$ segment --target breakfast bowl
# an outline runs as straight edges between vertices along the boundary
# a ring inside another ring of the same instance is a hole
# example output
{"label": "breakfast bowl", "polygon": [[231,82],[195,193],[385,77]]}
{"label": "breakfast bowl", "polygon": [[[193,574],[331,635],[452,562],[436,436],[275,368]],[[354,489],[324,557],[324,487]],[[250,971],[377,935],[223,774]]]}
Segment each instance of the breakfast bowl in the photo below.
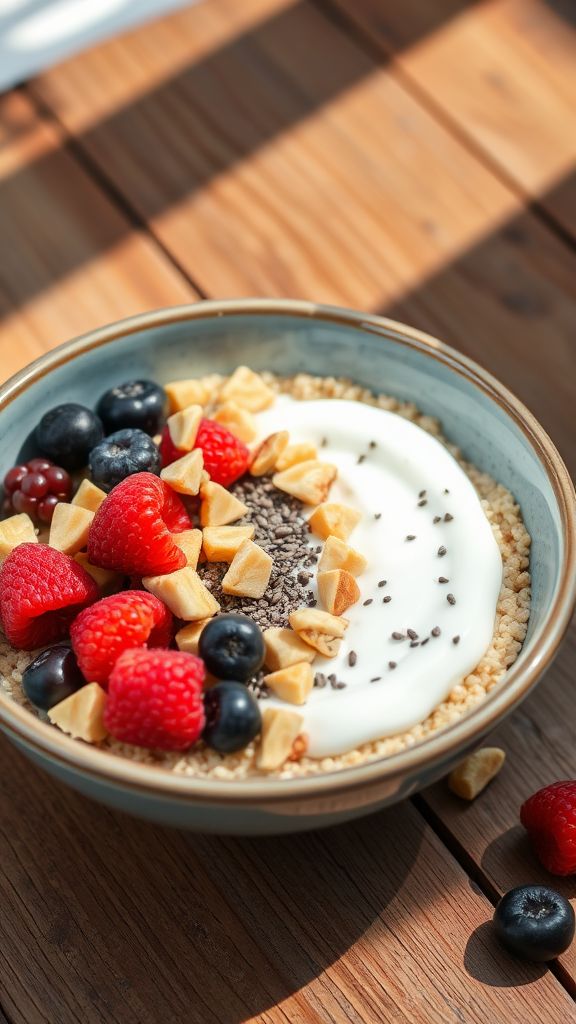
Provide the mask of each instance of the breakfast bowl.
{"label": "breakfast bowl", "polygon": [[574,489],[554,445],[529,411],[503,386],[479,366],[441,342],[407,326],[380,317],[298,301],[242,300],[202,303],[148,313],[105,327],[58,347],[13,377],[0,390],[0,422],[3,440],[1,466],[2,475],[13,465],[41,415],[61,402],[79,402],[92,407],[96,396],[123,380],[145,378],[163,382],[188,376],[230,373],[240,364],[288,378],[300,373],[348,379],[365,388],[412,403],[424,415],[440,419],[443,433],[476,468],[505,486],[518,502],[530,537],[531,608],[526,635],[520,653],[502,679],[467,714],[398,752],[332,771],[295,777],[201,778],[170,771],[158,764],[131,759],[69,737],[0,690],[0,726],[5,735],[36,764],[88,797],[155,822],[200,831],[227,834],[265,834],[294,832],[330,825],[372,812],[409,796],[448,773],[528,695],[554,657],[571,616],[576,594],[576,529]]}

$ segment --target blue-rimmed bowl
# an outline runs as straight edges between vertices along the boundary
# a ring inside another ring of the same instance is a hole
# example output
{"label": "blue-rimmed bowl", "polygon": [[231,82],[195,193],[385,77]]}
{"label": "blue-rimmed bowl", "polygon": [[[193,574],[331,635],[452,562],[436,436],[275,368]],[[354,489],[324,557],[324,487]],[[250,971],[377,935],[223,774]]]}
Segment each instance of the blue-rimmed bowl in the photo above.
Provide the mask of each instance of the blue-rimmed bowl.
{"label": "blue-rimmed bowl", "polygon": [[551,441],[534,417],[507,389],[477,365],[439,341],[409,327],[371,315],[295,301],[245,300],[203,303],[149,313],[100,329],[55,349],[12,378],[0,390],[0,429],[3,442],[0,461],[2,475],[13,463],[23,440],[46,410],[63,400],[92,404],[101,392],[126,378],[149,377],[162,381],[214,372],[228,373],[240,363],[290,376],[298,372],[349,377],[361,385],[414,402],[422,411],[440,418],[446,436],[459,445],[468,459],[508,487],[520,504],[532,540],[531,563],[533,594],[528,633],[522,652],[501,683],[467,716],[416,746],[388,758],[336,772],[287,781],[261,779],[239,782],[189,778],[102,751],[67,737],[0,693],[0,725],[5,734],[35,762],[79,791],[105,803],[155,821],[203,831],[246,834],[296,831],[341,822],[402,799],[448,772],[530,692],[554,656],[570,618],[576,593],[576,535],[574,490],[565,467]]}

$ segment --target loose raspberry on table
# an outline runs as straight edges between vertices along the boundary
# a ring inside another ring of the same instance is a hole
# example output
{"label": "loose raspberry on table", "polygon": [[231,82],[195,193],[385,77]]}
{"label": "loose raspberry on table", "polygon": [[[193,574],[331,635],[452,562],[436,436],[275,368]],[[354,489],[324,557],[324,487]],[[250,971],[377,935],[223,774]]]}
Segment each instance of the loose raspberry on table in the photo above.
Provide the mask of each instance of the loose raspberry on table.
{"label": "loose raspberry on table", "polygon": [[90,564],[135,576],[159,575],[172,572],[186,565],[186,556],[174,542],[171,533],[190,528],[190,519],[180,499],[162,480],[146,471],[128,477],[114,488],[99,507],[90,528],[88,543],[88,553]]}
{"label": "loose raspberry on table", "polygon": [[72,624],[70,631],[72,646],[82,673],[89,682],[97,682],[105,687],[116,660],[125,650],[141,647],[157,648],[168,647],[172,639],[173,616],[164,604],[151,594],[138,590],[127,590],[102,599],[80,613]]}
{"label": "loose raspberry on table", "polygon": [[[246,445],[226,428],[212,420],[201,419],[194,447],[202,449],[205,469],[213,481],[227,488],[248,470],[250,454]],[[164,427],[160,448],[163,466],[167,466],[185,453],[174,446],[168,428]]]}
{"label": "loose raspberry on table", "polygon": [[527,831],[535,851],[543,866],[552,874],[565,875],[576,873],[576,779],[556,782],[537,791],[522,806],[520,814],[521,822]]}
{"label": "loose raspberry on table", "polygon": [[120,655],[110,676],[105,714],[105,724],[110,734],[119,741],[149,748],[159,748],[169,750],[185,750],[200,738],[205,722],[202,690],[205,674],[203,662],[193,655],[175,651],[132,649]]}
{"label": "loose raspberry on table", "polygon": [[33,650],[66,637],[71,623],[79,612],[98,599],[99,590],[91,576],[71,557],[45,544],[24,542],[14,549],[6,558],[0,570],[0,614],[6,638],[14,647],[24,650]]}

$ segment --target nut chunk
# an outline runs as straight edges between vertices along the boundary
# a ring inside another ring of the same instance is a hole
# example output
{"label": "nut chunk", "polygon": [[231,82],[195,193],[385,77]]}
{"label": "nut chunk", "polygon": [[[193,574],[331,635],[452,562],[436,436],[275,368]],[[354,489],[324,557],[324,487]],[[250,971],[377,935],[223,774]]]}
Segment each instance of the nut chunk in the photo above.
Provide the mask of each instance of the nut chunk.
{"label": "nut chunk", "polygon": [[338,569],[319,573],[317,579],[319,596],[327,611],[335,615],[339,616],[360,599],[360,591],[354,578],[347,570]]}
{"label": "nut chunk", "polygon": [[142,581],[145,588],[165,604],[175,616],[186,621],[196,621],[213,616],[220,610],[220,605],[204,585],[195,571],[189,567],[185,567],[170,574],[159,576],[144,577]]}
{"label": "nut chunk", "polygon": [[267,588],[272,569],[273,560],[263,549],[250,540],[246,540],[240,547],[233,559],[227,572],[222,581],[222,590],[225,594],[255,598],[261,598]]}
{"label": "nut chunk", "polygon": [[367,568],[367,559],[360,553],[335,536],[330,535],[327,539],[318,565],[318,572],[326,572],[337,569],[345,570],[355,576],[360,575]]}
{"label": "nut chunk", "polygon": [[89,743],[95,743],[104,739],[108,735],[103,719],[106,702],[106,692],[96,683],[89,683],[53,707],[48,712],[48,717],[52,723],[74,738],[81,739]]}
{"label": "nut chunk", "polygon": [[287,759],[291,752],[294,741],[299,734],[303,723],[302,716],[294,712],[282,709],[268,708],[262,714],[262,731],[260,747],[257,759],[257,765],[260,769],[269,771],[279,768]]}
{"label": "nut chunk", "polygon": [[176,634],[175,640],[178,650],[198,656],[198,648],[200,636],[204,628],[211,621],[210,617],[193,622],[189,625],[184,627]]}
{"label": "nut chunk", "polygon": [[197,568],[198,563],[203,540],[203,535],[201,530],[197,529],[189,529],[176,534],[172,534],[172,538],[174,542],[184,553],[186,557],[188,566],[193,569]]}
{"label": "nut chunk", "polygon": [[87,479],[83,479],[76,493],[72,499],[71,504],[80,506],[90,511],[95,513],[107,496],[105,492]]}
{"label": "nut chunk", "polygon": [[203,551],[207,562],[231,562],[241,546],[245,541],[253,538],[256,528],[252,525],[245,526],[230,526],[206,527],[203,532]]}
{"label": "nut chunk", "polygon": [[304,661],[264,676],[264,681],[277,697],[290,703],[298,705],[304,704],[313,687],[313,671],[309,661]]}
{"label": "nut chunk", "polygon": [[279,431],[268,436],[257,448],[253,455],[250,467],[250,474],[254,476],[262,476],[267,474],[276,468],[277,462],[279,457],[286,447],[289,440],[289,435],[287,431]]}
{"label": "nut chunk", "polygon": [[191,405],[171,415],[167,420],[167,424],[171,440],[175,447],[188,452],[193,449],[203,413],[201,405]]}
{"label": "nut chunk", "polygon": [[243,517],[248,511],[247,506],[219,484],[209,481],[203,483],[200,490],[201,499],[200,516],[201,527],[212,526],[221,526],[229,524]]}
{"label": "nut chunk", "polygon": [[307,461],[298,463],[285,470],[274,475],[272,481],[275,487],[295,497],[307,505],[318,505],[326,500],[331,485],[337,477],[337,469],[334,465],[316,460]]}
{"label": "nut chunk", "polygon": [[232,401],[251,412],[258,412],[269,408],[274,402],[275,394],[265,383],[261,376],[245,366],[239,366],[224,385],[220,393],[220,399],[224,402]]}
{"label": "nut chunk", "polygon": [[277,462],[277,471],[284,470],[300,462],[308,461],[317,459],[317,450],[316,445],[306,442],[289,445],[284,449]]}
{"label": "nut chunk", "polygon": [[265,655],[265,663],[273,672],[303,661],[312,662],[316,656],[316,652],[308,645],[291,629],[278,627],[271,627],[264,631]]}
{"label": "nut chunk", "polygon": [[27,514],[21,513],[10,517],[0,523],[0,563],[4,560],[16,546],[22,543],[33,543],[38,541],[32,520]]}
{"label": "nut chunk", "polygon": [[234,402],[227,402],[217,408],[212,418],[226,428],[243,442],[247,444],[254,440],[258,432],[255,419],[251,413]]}
{"label": "nut chunk", "polygon": [[203,455],[201,449],[194,449],[161,470],[160,476],[173,490],[180,494],[191,496],[197,495],[200,489],[203,469]]}
{"label": "nut chunk", "polygon": [[327,612],[316,609],[304,608],[291,613],[289,617],[290,624],[302,640],[327,658],[335,657],[338,653],[348,622],[345,618],[335,616]]}
{"label": "nut chunk", "polygon": [[319,506],[312,514],[309,519],[309,525],[313,532],[323,539],[327,539],[330,535],[334,536],[343,541],[347,540],[349,536],[362,517],[359,511],[351,507],[336,503],[326,503]]}
{"label": "nut chunk", "polygon": [[163,385],[168,396],[171,414],[181,410],[191,405],[205,406],[217,393],[222,380],[218,374],[203,378],[195,378],[171,382]]}
{"label": "nut chunk", "polygon": [[448,785],[452,792],[464,799],[471,801],[478,795],[499,772],[505,760],[505,753],[502,749],[494,747],[485,747],[475,752],[453,770],[448,777]]}
{"label": "nut chunk", "polygon": [[89,528],[94,518],[94,513],[80,506],[66,503],[59,503],[55,506],[50,528],[49,541],[50,546],[68,555],[73,555],[85,547],[88,541]]}

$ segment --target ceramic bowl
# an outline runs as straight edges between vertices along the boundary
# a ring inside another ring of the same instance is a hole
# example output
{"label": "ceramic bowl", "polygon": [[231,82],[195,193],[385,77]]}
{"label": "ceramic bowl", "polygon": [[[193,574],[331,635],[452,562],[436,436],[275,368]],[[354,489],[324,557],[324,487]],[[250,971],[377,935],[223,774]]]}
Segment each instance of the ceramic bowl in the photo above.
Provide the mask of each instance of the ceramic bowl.
{"label": "ceramic bowl", "polygon": [[480,367],[437,340],[401,324],[368,315],[296,301],[246,300],[203,303],[145,314],[96,331],[53,350],[11,379],[0,391],[1,474],[11,466],[23,441],[45,410],[62,401],[79,401],[91,406],[100,393],[117,382],[136,377],[151,377],[161,381],[218,371],[227,373],[240,363],[289,375],[299,372],[350,377],[359,384],[415,402],[420,409],[441,419],[445,434],[460,446],[468,459],[506,485],[518,499],[532,540],[533,601],[527,638],[519,658],[487,699],[460,721],[414,747],[390,757],[342,771],[296,780],[213,781],[175,776],[162,769],[129,761],[71,739],[2,695],[0,699],[0,725],[6,735],[38,765],[76,789],[107,804],[155,821],[201,831],[248,834],[291,832],[342,822],[400,800],[444,775],[529,693],[553,658],[569,620],[575,599],[576,543],[574,491],[564,465],[548,436],[527,409],[508,391]]}

